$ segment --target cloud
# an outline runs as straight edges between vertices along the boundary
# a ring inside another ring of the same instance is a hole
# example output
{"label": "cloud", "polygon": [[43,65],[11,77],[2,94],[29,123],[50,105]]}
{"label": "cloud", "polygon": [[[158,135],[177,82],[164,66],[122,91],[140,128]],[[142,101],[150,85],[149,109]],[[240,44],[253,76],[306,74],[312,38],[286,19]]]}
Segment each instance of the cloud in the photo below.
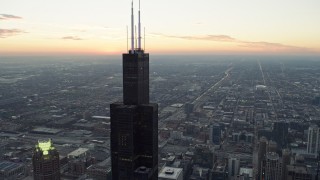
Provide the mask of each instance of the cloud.
{"label": "cloud", "polygon": [[300,47],[288,45],[283,44],[279,43],[263,42],[252,42],[242,41],[240,45],[238,46],[244,47],[260,49],[275,51],[309,51],[310,49],[304,47]]}
{"label": "cloud", "polygon": [[200,40],[215,41],[230,42],[236,41],[235,40],[235,39],[229,36],[225,35],[207,35],[205,36],[185,36],[179,37],[179,38],[191,40]]}
{"label": "cloud", "polygon": [[245,41],[238,39],[232,37],[227,35],[213,35],[193,36],[183,36],[169,35],[158,33],[152,33],[151,35],[164,37],[169,38],[173,38],[189,40],[209,41],[224,42],[230,42],[238,44],[238,46],[243,47],[245,47],[253,49],[258,49],[270,51],[298,51],[302,52],[311,51],[313,50],[309,48],[293,46],[279,43],[268,42],[262,41],[258,42],[250,41]]}
{"label": "cloud", "polygon": [[66,37],[62,37],[62,39],[67,40],[83,40],[83,39],[76,36],[64,36]]}
{"label": "cloud", "polygon": [[153,33],[153,35],[165,37],[172,38],[182,39],[191,40],[196,40],[211,41],[228,42],[233,42],[237,40],[229,36],[225,35],[213,35],[197,36],[181,36],[167,35],[163,34]]}
{"label": "cloud", "polygon": [[12,36],[18,35],[22,33],[26,33],[27,32],[17,29],[0,29],[0,38],[6,38]]}
{"label": "cloud", "polygon": [[78,32],[82,32],[80,33],[85,32],[86,32],[88,31],[84,29],[80,29],[75,28],[71,29],[71,30]]}
{"label": "cloud", "polygon": [[23,18],[18,16],[6,14],[0,14],[0,20],[4,20],[17,19],[21,19]]}

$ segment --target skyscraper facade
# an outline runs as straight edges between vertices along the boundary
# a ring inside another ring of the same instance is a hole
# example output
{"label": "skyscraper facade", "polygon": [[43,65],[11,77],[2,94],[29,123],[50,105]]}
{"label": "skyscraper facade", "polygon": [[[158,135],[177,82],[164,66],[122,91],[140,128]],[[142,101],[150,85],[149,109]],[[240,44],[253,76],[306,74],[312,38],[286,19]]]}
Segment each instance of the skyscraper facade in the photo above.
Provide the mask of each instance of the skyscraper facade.
{"label": "skyscraper facade", "polygon": [[286,147],[288,142],[287,143],[288,136],[288,132],[289,124],[285,122],[281,121],[279,122],[275,122],[273,128],[273,132],[274,140],[277,144],[280,149]]}
{"label": "skyscraper facade", "polygon": [[291,161],[291,153],[289,149],[283,149],[282,154],[282,176],[283,178],[281,179],[285,179],[285,178],[287,171],[287,165],[290,165]]}
{"label": "skyscraper facade", "polygon": [[210,129],[210,135],[209,135],[211,142],[212,143],[216,145],[220,145],[221,139],[221,126],[218,124],[216,123],[212,125]]}
{"label": "skyscraper facade", "polygon": [[268,142],[266,138],[265,137],[261,137],[259,141],[258,156],[258,168],[257,166],[258,172],[258,178],[256,179],[260,179],[262,176],[264,172],[265,165],[266,164],[262,162],[265,160],[267,146],[267,142]]}
{"label": "skyscraper facade", "polygon": [[228,173],[229,179],[231,179],[239,174],[240,164],[240,158],[236,157],[231,157],[233,156],[229,157],[228,162]]}
{"label": "skyscraper facade", "polygon": [[312,180],[312,174],[305,165],[288,165],[286,168],[286,174],[284,179],[287,180]]}
{"label": "skyscraper facade", "polygon": [[54,147],[50,139],[48,140],[39,140],[34,150],[32,159],[33,163],[34,180],[60,180],[60,169],[59,154],[57,150]]}
{"label": "skyscraper facade", "polygon": [[[149,54],[144,52],[144,51],[141,47],[140,9],[139,12],[139,24],[138,47],[134,42],[135,38],[133,34],[133,6],[131,19],[132,23],[131,29],[132,35],[131,48],[128,53],[123,54],[123,102],[118,102],[110,105],[111,125],[111,147],[112,169],[112,180],[128,180],[137,179],[134,177],[141,177],[141,174],[149,179],[157,179],[158,175],[158,105],[154,103],[149,103]],[[142,170],[146,170],[146,172],[141,172]]]}
{"label": "skyscraper facade", "polygon": [[266,155],[265,164],[265,168],[264,173],[262,177],[263,179],[268,180],[281,180],[282,178],[282,162],[278,154],[274,152],[268,152]]}
{"label": "skyscraper facade", "polygon": [[317,155],[319,148],[319,127],[316,125],[311,125],[308,130],[308,137],[307,152],[308,154],[312,154]]}

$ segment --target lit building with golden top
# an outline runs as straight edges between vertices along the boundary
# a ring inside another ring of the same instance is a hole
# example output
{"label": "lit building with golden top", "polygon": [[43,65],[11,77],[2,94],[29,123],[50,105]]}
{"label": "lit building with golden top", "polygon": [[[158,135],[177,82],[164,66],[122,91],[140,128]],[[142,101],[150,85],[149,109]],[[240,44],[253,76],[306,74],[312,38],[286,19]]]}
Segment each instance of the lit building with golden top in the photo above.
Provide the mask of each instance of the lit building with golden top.
{"label": "lit building with golden top", "polygon": [[32,160],[33,160],[33,168],[34,180],[60,180],[60,172],[59,155],[58,151],[55,149],[50,138],[49,140],[39,140],[35,147]]}

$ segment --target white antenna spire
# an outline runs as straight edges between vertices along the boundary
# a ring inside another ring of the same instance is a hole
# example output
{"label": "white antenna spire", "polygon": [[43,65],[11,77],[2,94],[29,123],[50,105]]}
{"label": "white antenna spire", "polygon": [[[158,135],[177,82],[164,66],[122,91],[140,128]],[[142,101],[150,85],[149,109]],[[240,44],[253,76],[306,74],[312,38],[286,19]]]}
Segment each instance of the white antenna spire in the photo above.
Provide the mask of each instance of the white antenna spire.
{"label": "white antenna spire", "polygon": [[137,28],[135,24],[135,46],[137,49]]}
{"label": "white antenna spire", "polygon": [[145,26],[144,29],[144,51],[145,49],[145,45],[146,39],[145,30]]}
{"label": "white antenna spire", "polygon": [[131,15],[131,53],[134,54],[134,38],[135,40],[134,33],[134,19],[133,4],[133,0],[132,0]]}
{"label": "white antenna spire", "polygon": [[127,45],[126,43],[127,47],[127,52],[128,50],[128,38],[129,40],[128,33],[128,26],[127,24],[126,29],[127,33],[126,31],[127,35]]}
{"label": "white antenna spire", "polygon": [[139,4],[138,19],[138,49],[141,50],[141,26],[140,11],[140,0],[139,0]]}

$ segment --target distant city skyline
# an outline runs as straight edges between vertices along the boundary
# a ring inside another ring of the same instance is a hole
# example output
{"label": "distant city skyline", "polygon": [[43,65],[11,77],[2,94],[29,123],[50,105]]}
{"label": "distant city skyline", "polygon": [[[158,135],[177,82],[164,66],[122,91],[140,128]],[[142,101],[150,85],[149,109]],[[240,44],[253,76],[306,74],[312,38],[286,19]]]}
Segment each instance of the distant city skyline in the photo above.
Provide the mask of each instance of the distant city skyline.
{"label": "distant city skyline", "polygon": [[[305,54],[320,55],[320,25],[318,21],[320,14],[320,1],[314,0],[301,1],[297,0],[285,0],[281,1],[269,0],[256,1],[252,0],[244,1],[214,1],[202,0],[198,1],[184,0],[169,1],[141,0],[142,14],[142,26],[146,28],[146,38],[147,50],[154,54],[263,54]],[[127,50],[126,25],[130,26],[130,0],[113,1],[109,0],[99,0],[93,1],[75,0],[61,1],[63,0],[50,1],[30,0],[26,1],[10,0],[3,0],[0,4],[0,55],[23,55],[80,54],[89,54],[116,55]],[[135,9],[138,10],[138,0],[134,0]],[[137,21],[137,12],[134,17]]]}

